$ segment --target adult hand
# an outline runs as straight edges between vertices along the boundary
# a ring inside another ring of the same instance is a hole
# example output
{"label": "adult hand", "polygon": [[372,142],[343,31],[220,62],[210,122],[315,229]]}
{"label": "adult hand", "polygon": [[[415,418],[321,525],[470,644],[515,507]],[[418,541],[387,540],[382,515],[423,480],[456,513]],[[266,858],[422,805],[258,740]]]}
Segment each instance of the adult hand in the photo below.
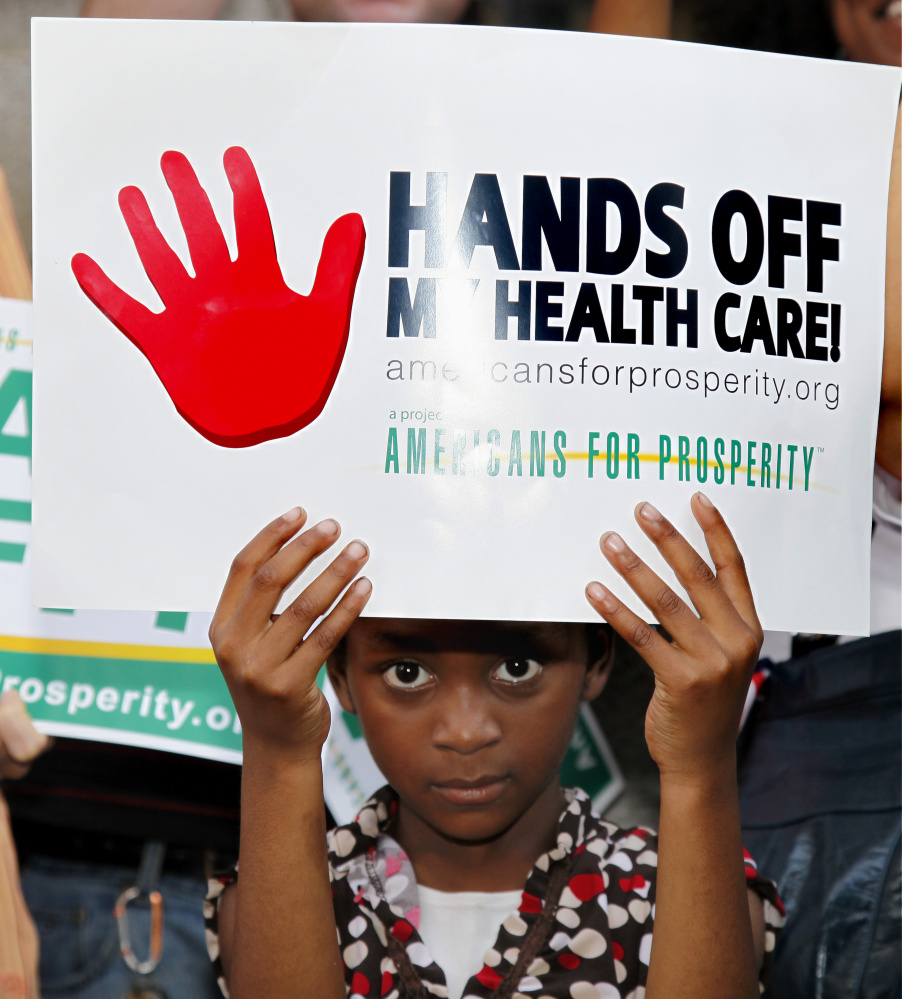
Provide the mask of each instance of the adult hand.
{"label": "adult hand", "polygon": [[635,517],[689,595],[697,614],[616,535],[610,531],[601,537],[602,552],[673,638],[669,642],[598,582],[587,586],[588,600],[623,639],[640,653],[655,673],[655,690],[646,715],[646,741],[664,779],[693,782],[717,777],[731,767],[735,778],[735,745],[742,710],[763,638],[741,553],[720,514],[701,492],[692,498],[692,510],[705,535],[715,572],[651,503],[639,505]]}
{"label": "adult hand", "polygon": [[210,442],[227,447],[244,447],[293,434],[316,419],[326,403],[343,358],[349,331],[351,309],[365,241],[362,219],[354,213],[336,219],[326,236],[310,296],[299,295],[285,284],[278,261],[269,213],[254,166],[244,148],[232,147],[224,155],[225,170],[233,192],[238,256],[233,262],[209,200],[185,155],[172,151],[163,154],[160,165],[174,198],[196,276],[192,277],[157,228],[143,193],[134,186],[120,191],[119,205],[146,272],[166,307],[157,315],[116,286],[93,259],[81,252],[72,258],[72,270],[85,295],[146,355],[181,416]]}
{"label": "adult hand", "polygon": [[[319,760],[319,753],[329,731],[329,707],[315,680],[321,667],[365,606],[372,588],[365,576],[348,586],[369,558],[367,547],[353,540],[331,563],[277,618],[271,617],[285,589],[313,560],[337,542],[341,530],[335,520],[326,520],[294,537],[305,524],[306,514],[297,507],[262,530],[234,560],[210,628],[210,640],[241,720],[246,749],[264,747],[270,754],[287,753],[295,760]],[[324,619],[304,638],[319,617]],[[345,588],[342,598],[329,610]]]}

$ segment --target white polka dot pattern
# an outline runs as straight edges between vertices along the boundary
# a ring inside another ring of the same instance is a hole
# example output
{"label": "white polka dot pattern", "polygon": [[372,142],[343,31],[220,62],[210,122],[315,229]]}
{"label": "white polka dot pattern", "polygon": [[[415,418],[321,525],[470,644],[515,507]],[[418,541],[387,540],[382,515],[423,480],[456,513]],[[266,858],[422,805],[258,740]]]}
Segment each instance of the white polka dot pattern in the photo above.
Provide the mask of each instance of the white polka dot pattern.
{"label": "white polka dot pattern", "polygon": [[[505,980],[515,999],[643,999],[652,945],[658,838],[646,829],[623,830],[592,815],[589,799],[580,791],[567,790],[567,807],[560,817],[555,848],[539,858],[525,884],[518,910],[506,916],[494,942],[488,941],[482,969],[467,982],[463,999],[492,999]],[[345,968],[347,993],[353,999],[398,999],[404,992],[396,963],[387,954],[389,935],[403,947],[411,967],[432,997],[447,999],[447,988],[443,971],[435,963],[419,935],[419,899],[412,863],[390,833],[398,799],[387,787],[366,804],[356,822],[332,832],[328,839],[330,871],[340,949]],[[782,907],[773,885],[758,875],[753,859],[745,853],[746,883],[764,898],[767,957],[772,956],[776,935],[783,921]],[[211,882],[207,908],[209,949],[221,981],[216,926],[218,900],[224,887],[236,878],[237,874]],[[555,906],[550,930],[527,968],[516,969],[521,950],[547,905]],[[549,880],[562,864],[567,865],[559,898],[546,898]]]}

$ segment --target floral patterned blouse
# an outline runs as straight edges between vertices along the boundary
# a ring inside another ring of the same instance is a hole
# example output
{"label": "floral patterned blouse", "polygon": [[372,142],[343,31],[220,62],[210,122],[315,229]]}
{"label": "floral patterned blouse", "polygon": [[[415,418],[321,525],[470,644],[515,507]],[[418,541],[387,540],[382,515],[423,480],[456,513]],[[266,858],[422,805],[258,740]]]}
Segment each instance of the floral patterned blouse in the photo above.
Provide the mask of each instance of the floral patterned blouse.
{"label": "floral patterned blouse", "polygon": [[[567,804],[559,820],[556,846],[538,859],[526,882],[518,908],[503,920],[496,940],[484,953],[482,969],[467,982],[462,999],[642,999],[645,993],[655,911],[657,836],[646,828],[623,829],[596,816],[584,791],[565,789]],[[328,854],[339,942],[350,999],[426,999],[447,996],[446,978],[418,935],[419,913],[416,881],[410,860],[390,834],[398,802],[395,793],[387,786],[376,793],[351,824],[333,830],[328,837]],[[761,978],[763,984],[772,959],[776,933],[783,924],[783,908],[773,883],[759,875],[754,862],[746,852],[745,871],[748,886],[762,896],[766,927],[766,953]],[[211,881],[206,907],[208,945],[224,995],[228,995],[219,960],[216,924],[218,898],[238,874],[234,871]]]}

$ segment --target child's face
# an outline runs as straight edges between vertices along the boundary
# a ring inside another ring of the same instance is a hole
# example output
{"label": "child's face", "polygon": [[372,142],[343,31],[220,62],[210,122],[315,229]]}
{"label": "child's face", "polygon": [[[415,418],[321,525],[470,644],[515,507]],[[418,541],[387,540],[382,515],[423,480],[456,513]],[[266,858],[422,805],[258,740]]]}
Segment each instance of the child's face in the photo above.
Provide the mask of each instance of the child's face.
{"label": "child's face", "polygon": [[557,794],[559,768],[569,744],[581,701],[597,696],[603,686],[607,658],[589,664],[586,630],[582,625],[444,621],[370,618],[356,621],[347,636],[344,661],[330,661],[330,675],[344,709],[357,713],[372,756],[406,808],[441,835],[464,841],[485,841],[506,832],[542,795]]}

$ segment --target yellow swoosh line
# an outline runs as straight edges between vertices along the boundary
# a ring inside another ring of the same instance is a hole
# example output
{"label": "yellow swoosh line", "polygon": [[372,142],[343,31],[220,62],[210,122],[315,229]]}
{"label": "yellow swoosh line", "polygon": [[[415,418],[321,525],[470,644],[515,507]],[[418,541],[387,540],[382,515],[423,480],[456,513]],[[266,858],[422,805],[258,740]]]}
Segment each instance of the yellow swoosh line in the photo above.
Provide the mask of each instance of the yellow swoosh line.
{"label": "yellow swoosh line", "polygon": [[[589,461],[589,452],[575,452],[565,451],[564,454],[567,460],[578,460]],[[639,454],[635,456],[642,462],[659,462],[659,456],[654,454]],[[594,459],[600,463],[607,460],[607,452],[595,453]],[[812,481],[810,487],[820,489],[826,489],[831,492],[836,491]],[[736,467],[736,473],[748,473],[748,466],[741,465]],[[697,459],[689,457],[682,459],[692,465],[698,465]],[[723,462],[725,469],[731,468],[730,462],[725,453]],[[678,457],[672,456],[664,464],[678,463]],[[717,463],[709,460],[706,464],[709,469],[717,468]],[[782,480],[788,483],[789,479],[787,473],[781,473]],[[627,461],[627,453],[620,453],[619,458],[623,461]],[[546,459],[554,459],[557,455],[550,453],[546,453]],[[794,476],[793,483],[797,484],[804,481]],[[775,462],[772,468],[774,477],[776,479]]]}
{"label": "yellow swoosh line", "polygon": [[[565,451],[564,455],[569,460],[589,461],[589,452],[577,452]],[[634,456],[641,462],[658,463],[660,459],[657,454],[638,454]],[[593,460],[599,463],[607,462],[607,452],[595,453]],[[694,466],[698,464],[697,458],[683,458],[683,460]],[[673,456],[663,464],[674,464],[678,462],[678,458]],[[709,469],[717,468],[717,463],[709,460],[706,464]],[[735,471],[743,473],[747,472],[747,466],[737,466]],[[620,460],[626,462],[628,457],[626,453],[619,453]],[[546,452],[546,459],[554,459],[557,455]],[[732,467],[728,458],[723,463],[726,469]]]}
{"label": "yellow swoosh line", "polygon": [[[564,451],[565,457],[569,460],[589,460],[589,452]],[[648,462],[657,462],[660,457],[656,454],[640,454],[634,455],[639,461]],[[599,461],[607,460],[607,452],[596,452],[593,459]],[[557,454],[546,452],[546,459],[553,459]],[[622,461],[627,461],[627,454],[622,452],[619,456]],[[674,462],[678,459],[672,458],[671,460]],[[696,459],[689,459],[694,462]]]}
{"label": "yellow swoosh line", "polygon": [[168,662],[215,664],[215,658],[212,649],[110,643],[102,642],[32,638],[0,635],[0,651],[52,655]]}

